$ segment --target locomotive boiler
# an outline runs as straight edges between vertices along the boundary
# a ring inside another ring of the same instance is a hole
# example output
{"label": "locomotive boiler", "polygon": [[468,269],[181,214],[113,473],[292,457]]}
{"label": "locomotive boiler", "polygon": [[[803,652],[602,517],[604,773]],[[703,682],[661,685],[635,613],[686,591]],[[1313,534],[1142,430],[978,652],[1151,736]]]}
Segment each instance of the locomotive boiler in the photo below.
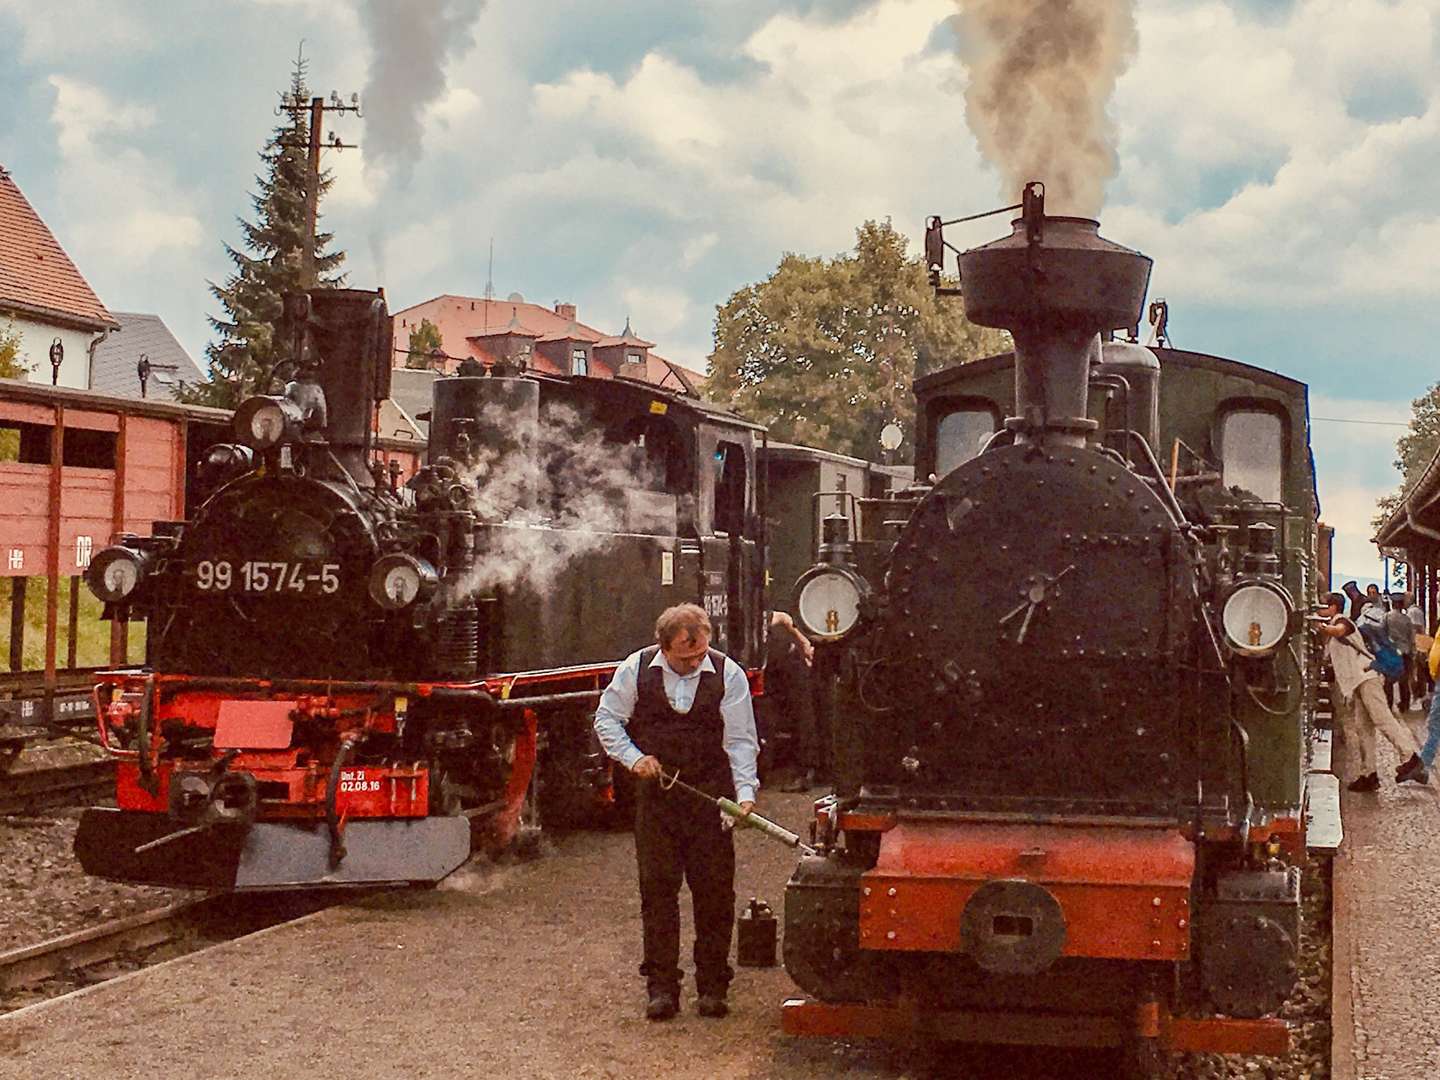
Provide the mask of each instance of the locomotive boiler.
{"label": "locomotive boiler", "polygon": [[[761,616],[752,426],[638,381],[542,377],[507,359],[480,375],[435,379],[426,464],[405,485],[373,459],[374,415],[388,393],[393,329],[381,293],[324,289],[287,297],[283,326],[292,371],[283,393],[250,397],[234,413],[234,440],[209,449],[200,478],[210,493],[186,521],[158,522],[149,537],[124,536],[94,557],[87,580],[112,616],[146,621],[146,666],[101,674],[96,701],[102,739],[117,759],[116,807],[86,810],[74,846],[86,872],[119,880],[226,889],[437,881],[478,848],[497,853],[534,832],[542,804],[575,816],[603,809],[607,777],[584,720],[618,659],[649,638],[655,611],[686,599],[706,603],[731,654],[747,659],[757,646]],[[542,790],[536,761],[553,766]]]}
{"label": "locomotive boiler", "polygon": [[[785,893],[784,964],[809,999],[786,1003],[787,1031],[831,1035],[882,1034],[918,1027],[959,1040],[1125,1046],[1140,1073],[1169,1049],[1277,1053],[1288,1036],[1275,1014],[1293,989],[1299,939],[1299,862],[1304,856],[1301,779],[1310,660],[1290,644],[1313,586],[1314,487],[1262,476],[1254,461],[1270,444],[1227,416],[1257,414],[1287,425],[1276,443],[1298,478],[1307,438],[1302,394],[1236,390],[1269,376],[1218,357],[1203,367],[1207,390],[1161,404],[1170,352],[1108,339],[1140,322],[1151,260],[1099,237],[1096,221],[1045,215],[1042,186],[1030,184],[1011,236],[960,254],[961,290],[969,319],[1013,334],[1014,355],[934,375],[917,387],[917,489],[828,520],[820,562],[798,581],[795,610],[843,673],[835,739],[837,790],[816,805],[817,854],[800,859]],[[1202,366],[1175,358],[1176,386]],[[929,261],[939,269],[938,219]]]}

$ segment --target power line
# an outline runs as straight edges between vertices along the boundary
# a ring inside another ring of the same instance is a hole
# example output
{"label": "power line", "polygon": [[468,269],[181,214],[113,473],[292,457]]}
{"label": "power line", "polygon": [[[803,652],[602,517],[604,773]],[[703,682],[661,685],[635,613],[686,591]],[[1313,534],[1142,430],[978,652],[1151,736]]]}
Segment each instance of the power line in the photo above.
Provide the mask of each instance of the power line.
{"label": "power line", "polygon": [[1381,426],[1410,427],[1409,422],[1364,420],[1360,419],[1336,418],[1313,416],[1309,418],[1314,422],[1327,422]]}

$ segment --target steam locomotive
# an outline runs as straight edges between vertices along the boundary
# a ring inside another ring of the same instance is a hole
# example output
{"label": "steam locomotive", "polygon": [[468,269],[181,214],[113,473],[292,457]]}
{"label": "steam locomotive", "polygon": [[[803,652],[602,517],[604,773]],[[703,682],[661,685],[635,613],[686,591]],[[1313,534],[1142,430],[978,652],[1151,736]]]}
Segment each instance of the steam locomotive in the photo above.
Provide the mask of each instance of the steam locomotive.
{"label": "steam locomotive", "polygon": [[525,370],[520,357],[476,375],[435,380],[426,465],[404,487],[372,458],[374,412],[389,393],[392,327],[382,293],[326,289],[287,297],[282,327],[294,371],[283,394],[250,397],[234,413],[234,439],[206,451],[200,481],[210,492],[189,520],[157,523],[150,537],[126,535],[94,557],[86,579],[111,616],[146,620],[146,666],[101,674],[96,702],[102,740],[118,758],[116,808],[90,808],[80,822],[74,848],[87,873],[125,881],[236,890],[439,880],[480,847],[496,852],[531,834],[537,812],[578,815],[604,800],[610,773],[589,740],[588,715],[618,660],[649,636],[656,611],[687,599],[705,604],[716,624],[716,645],[755,669],[762,630],[762,528],[755,501],[755,427],[705,404],[634,380],[548,377]]}
{"label": "steam locomotive", "polygon": [[[794,610],[843,672],[836,726],[836,793],[815,804],[816,855],[801,858],[785,891],[784,965],[809,999],[787,1002],[783,1022],[791,1033],[854,1036],[924,1029],[958,1040],[1123,1046],[1142,1075],[1170,1050],[1281,1053],[1289,1035],[1276,1013],[1294,987],[1300,931],[1299,868],[1305,858],[1305,735],[1315,707],[1316,658],[1303,642],[1304,609],[1315,599],[1317,512],[1304,385],[1225,358],[1134,343],[1152,262],[1100,237],[1096,221],[1045,215],[1043,186],[1032,184],[1010,237],[959,254],[962,299],[972,321],[1012,332],[1015,353],[941,371],[917,382],[917,487],[900,498],[858,501],[856,511],[828,518],[819,562],[799,579]],[[943,223],[932,218],[926,251],[937,285],[944,250]]]}

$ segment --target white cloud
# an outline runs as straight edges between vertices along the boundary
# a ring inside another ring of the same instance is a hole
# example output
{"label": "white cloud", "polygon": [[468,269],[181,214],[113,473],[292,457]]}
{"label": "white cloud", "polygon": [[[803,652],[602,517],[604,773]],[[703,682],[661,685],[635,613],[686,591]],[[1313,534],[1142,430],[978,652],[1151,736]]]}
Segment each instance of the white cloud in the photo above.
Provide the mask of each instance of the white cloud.
{"label": "white cloud", "polygon": [[684,290],[660,285],[629,285],[620,289],[620,296],[628,312],[634,313],[632,319],[641,335],[660,343],[682,329],[691,311],[691,302]]}
{"label": "white cloud", "polygon": [[157,45],[156,35],[147,24],[146,10],[114,0],[66,0],[63,6],[37,3],[32,0],[0,0],[0,14],[11,17],[19,27],[20,55],[27,61],[50,66],[60,61],[93,57],[119,50],[132,54],[151,52]]}
{"label": "white cloud", "polygon": [[100,265],[117,277],[136,271],[158,254],[173,249],[185,250],[195,248],[205,235],[190,198],[169,175],[164,166],[125,142],[124,136],[149,128],[156,121],[153,108],[115,101],[98,88],[70,77],[55,75],[48,79],[56,94],[52,117],[61,158],[59,183],[71,226],[68,246],[81,264]]}
{"label": "white cloud", "polygon": [[[1134,67],[1121,82],[1114,107],[1122,129],[1122,196],[1106,211],[1106,231],[1157,257],[1156,288],[1213,302],[1308,304],[1435,296],[1434,249],[1440,238],[1440,209],[1415,194],[1415,184],[1440,169],[1440,82],[1434,62],[1436,14],[1426,5],[1367,0],[1322,0],[1294,5],[1288,17],[1275,23],[1246,20],[1225,4],[1170,1],[1144,6],[1140,13],[1141,48]],[[1420,113],[1373,121],[1357,114],[1355,95],[1369,89],[1386,94],[1400,113],[1413,103]],[[1206,204],[1227,177],[1239,187]]]}

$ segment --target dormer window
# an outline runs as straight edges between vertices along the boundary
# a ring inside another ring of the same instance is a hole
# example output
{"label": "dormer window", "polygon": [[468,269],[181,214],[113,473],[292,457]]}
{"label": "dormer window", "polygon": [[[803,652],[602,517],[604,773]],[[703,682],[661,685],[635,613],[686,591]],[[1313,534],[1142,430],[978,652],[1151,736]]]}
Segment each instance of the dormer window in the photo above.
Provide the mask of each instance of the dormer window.
{"label": "dormer window", "polygon": [[588,354],[586,349],[577,347],[572,349],[571,362],[571,375],[584,376],[588,375]]}
{"label": "dormer window", "polygon": [[625,355],[625,362],[629,364],[641,364],[645,361],[642,353],[637,351],[627,351]]}

